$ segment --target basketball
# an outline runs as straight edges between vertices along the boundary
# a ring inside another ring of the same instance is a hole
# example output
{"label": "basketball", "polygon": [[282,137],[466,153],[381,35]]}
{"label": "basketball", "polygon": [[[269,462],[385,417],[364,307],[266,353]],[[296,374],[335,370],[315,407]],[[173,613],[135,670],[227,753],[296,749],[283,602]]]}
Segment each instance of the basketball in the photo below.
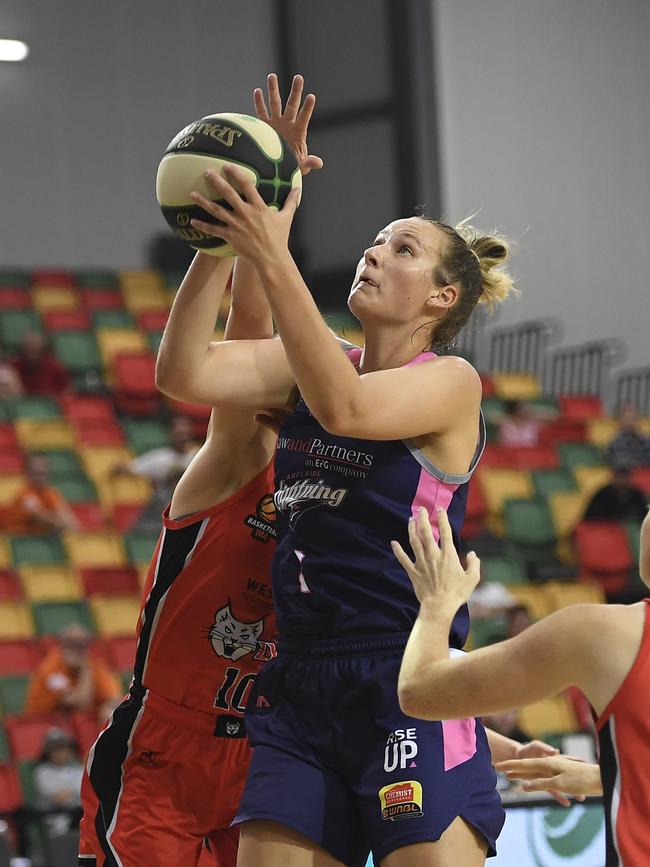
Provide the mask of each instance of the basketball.
{"label": "basketball", "polygon": [[[164,218],[175,233],[193,248],[214,256],[231,256],[235,254],[231,246],[221,239],[208,236],[189,225],[193,218],[213,223],[220,222],[190,200],[190,193],[195,190],[214,201],[215,191],[202,174],[209,168],[220,174],[225,164],[231,163],[242,168],[256,185],[260,195],[269,207],[280,209],[291,189],[302,185],[301,174],[294,156],[289,147],[270,125],[252,116],[235,113],[219,113],[206,116],[184,127],[172,140],[166,149],[158,168],[156,182],[156,193]],[[220,199],[220,204],[229,207],[224,201]]]}

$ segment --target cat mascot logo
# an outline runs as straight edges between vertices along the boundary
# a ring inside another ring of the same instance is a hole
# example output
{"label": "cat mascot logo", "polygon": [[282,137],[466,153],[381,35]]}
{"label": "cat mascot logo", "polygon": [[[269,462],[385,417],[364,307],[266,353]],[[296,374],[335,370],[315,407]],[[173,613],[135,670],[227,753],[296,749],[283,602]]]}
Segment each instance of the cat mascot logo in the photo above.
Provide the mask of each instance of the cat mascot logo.
{"label": "cat mascot logo", "polygon": [[237,660],[257,650],[260,644],[259,640],[264,628],[264,619],[247,623],[237,620],[232,613],[229,599],[227,604],[216,612],[214,623],[210,629],[209,636],[213,649],[218,656],[231,660]]}

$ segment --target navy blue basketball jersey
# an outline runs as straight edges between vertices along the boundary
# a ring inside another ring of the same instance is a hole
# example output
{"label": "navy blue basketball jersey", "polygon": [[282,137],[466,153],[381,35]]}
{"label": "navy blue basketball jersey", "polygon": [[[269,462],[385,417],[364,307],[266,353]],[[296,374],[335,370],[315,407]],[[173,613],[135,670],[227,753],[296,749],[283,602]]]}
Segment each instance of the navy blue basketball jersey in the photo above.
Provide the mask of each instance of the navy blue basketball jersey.
{"label": "navy blue basketball jersey", "polygon": [[[335,639],[410,631],[419,607],[410,580],[393,554],[389,541],[396,539],[408,552],[408,519],[423,505],[427,510],[437,536],[436,508],[446,509],[457,547],[466,507],[468,482],[483,449],[485,439],[484,424],[481,416],[479,444],[467,474],[450,476],[437,468],[409,440],[373,441],[329,434],[316,420],[301,399],[280,432],[275,461],[275,502],[280,540],[273,563],[273,594],[281,639]],[[466,605],[457,614],[451,627],[450,644],[459,648],[465,643],[470,623]],[[433,353],[422,353],[411,364],[436,358]],[[362,350],[349,351],[350,362],[357,364]]]}

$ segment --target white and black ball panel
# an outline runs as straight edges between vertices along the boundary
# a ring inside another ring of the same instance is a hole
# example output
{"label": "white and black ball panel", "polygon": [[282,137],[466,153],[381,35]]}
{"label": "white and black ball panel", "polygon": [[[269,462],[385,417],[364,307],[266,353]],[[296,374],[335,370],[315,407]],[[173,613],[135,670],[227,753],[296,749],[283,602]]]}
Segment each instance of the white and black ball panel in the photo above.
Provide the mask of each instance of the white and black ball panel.
{"label": "white and black ball panel", "polygon": [[301,188],[302,178],[294,156],[278,134],[267,124],[254,117],[235,113],[221,113],[207,116],[188,125],[175,136],[168,146],[159,167],[156,182],[156,192],[164,217],[175,233],[196,249],[218,256],[234,255],[233,249],[222,240],[207,236],[190,226],[190,219],[195,218],[214,223],[219,222],[193,203],[189,197],[190,192],[195,189],[209,197],[214,197],[214,188],[206,182],[203,173],[207,168],[221,173],[224,164],[234,164],[244,169],[255,184],[261,197],[270,207],[281,208],[290,190],[295,187]]}

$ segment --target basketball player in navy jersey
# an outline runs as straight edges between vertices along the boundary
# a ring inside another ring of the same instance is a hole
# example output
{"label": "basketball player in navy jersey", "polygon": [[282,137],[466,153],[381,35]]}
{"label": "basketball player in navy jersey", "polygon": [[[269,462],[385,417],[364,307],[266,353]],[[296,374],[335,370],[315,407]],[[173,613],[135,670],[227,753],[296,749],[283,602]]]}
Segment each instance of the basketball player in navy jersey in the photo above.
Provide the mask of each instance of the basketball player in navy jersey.
{"label": "basketball player in navy jersey", "polygon": [[[579,605],[563,608],[508,641],[477,650],[458,659],[448,659],[446,637],[456,609],[466,601],[479,580],[479,560],[474,554],[468,555],[466,570],[460,565],[446,515],[439,513],[441,546],[434,540],[427,515],[421,512],[409,525],[409,538],[416,562],[412,562],[399,543],[393,543],[395,554],[409,576],[420,603],[420,611],[405,652],[399,679],[400,703],[406,712],[424,719],[496,712],[537,701],[574,685],[582,689],[594,709],[599,740],[601,783],[597,780],[593,766],[570,763],[567,759],[500,765],[512,775],[535,780],[528,790],[549,788],[543,776],[554,776],[554,785],[583,795],[603,792],[606,824],[606,867],[646,867],[650,862],[650,825],[648,821],[650,787],[650,597],[631,605]],[[645,583],[650,585],[650,516],[646,516],[641,531],[640,574]]]}
{"label": "basketball player in navy jersey", "polygon": [[[504,819],[484,731],[476,720],[420,723],[401,712],[397,699],[397,677],[404,646],[419,610],[413,588],[390,548],[391,537],[407,543],[407,520],[423,505],[436,531],[437,506],[447,510],[457,543],[470,480],[484,443],[479,376],[464,359],[437,356],[432,349],[451,342],[479,301],[492,305],[506,297],[513,284],[503,265],[509,250],[504,239],[416,217],[391,223],[379,232],[357,267],[348,305],[364,327],[366,348],[343,354],[321,317],[289,253],[286,240],[298,197],[292,193],[281,213],[269,210],[241,173],[234,169],[210,178],[216,194],[232,211],[195,193],[193,200],[224,224],[194,223],[202,231],[225,239],[258,269],[282,340],[210,344],[211,299],[186,286],[194,314],[186,317],[182,296],[167,325],[176,366],[162,387],[176,397],[217,404],[292,408],[296,385],[301,397],[279,434],[275,479],[280,539],[273,567],[273,588],[280,634],[279,655],[258,678],[246,719],[255,754],[238,818],[242,828],[239,862],[244,867],[325,867],[364,864],[368,844],[383,867],[478,867],[492,849]],[[466,606],[461,606],[450,628],[449,646],[462,648],[469,628]]]}

